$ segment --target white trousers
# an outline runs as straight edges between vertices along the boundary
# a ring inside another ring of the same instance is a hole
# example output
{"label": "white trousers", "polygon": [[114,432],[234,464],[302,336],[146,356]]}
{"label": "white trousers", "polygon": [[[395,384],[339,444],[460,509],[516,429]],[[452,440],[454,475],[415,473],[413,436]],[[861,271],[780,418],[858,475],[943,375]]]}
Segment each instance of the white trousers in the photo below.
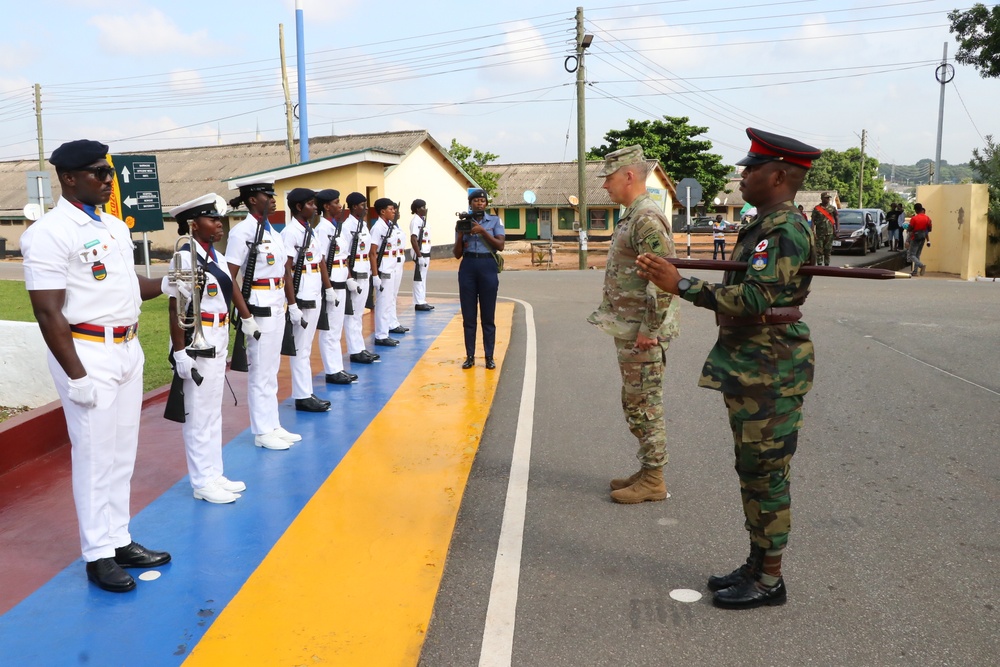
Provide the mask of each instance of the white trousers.
{"label": "white trousers", "polygon": [[321,309],[319,299],[316,298],[317,308],[301,309],[303,316],[307,323],[307,327],[302,327],[300,322],[292,321],[292,329],[296,352],[296,356],[290,357],[290,363],[292,382],[292,392],[294,400],[308,398],[313,394],[313,388],[311,364],[311,356],[314,336]]}
{"label": "white trousers", "polygon": [[394,290],[391,328],[395,328],[400,326],[400,323],[398,319],[398,296],[403,276],[403,271],[406,263],[402,261],[398,261],[395,267],[394,276]]}
{"label": "white trousers", "polygon": [[346,290],[336,290],[335,293],[339,306],[327,301],[327,316],[330,330],[319,332],[319,343],[325,374],[334,374],[344,370],[343,354],[341,342],[345,319],[346,300],[348,296]]}
{"label": "white trousers", "polygon": [[422,280],[418,281],[413,281],[412,289],[414,305],[422,304],[426,304],[427,274],[430,261],[429,257],[418,257],[416,259],[420,267],[420,272]]}
{"label": "white trousers", "polygon": [[68,377],[52,354],[48,354],[49,368],[62,403],[71,444],[73,495],[77,513],[83,559],[89,562],[114,556],[115,549],[129,544],[132,540],[129,532],[130,510],[130,484],[136,456],[143,386],[144,354],[137,338],[116,345],[109,334],[105,343],[73,339],[77,353],[96,389],[97,406],[85,409],[68,399]]}
{"label": "white trousers", "polygon": [[254,319],[261,331],[260,340],[247,337],[248,377],[248,405],[252,434],[259,435],[270,433],[280,426],[278,411],[277,391],[278,387],[277,376],[279,370],[281,345],[284,329],[284,310],[282,306],[272,306],[272,315],[268,317],[255,316]]}
{"label": "white trousers", "polygon": [[229,326],[210,326],[206,324],[203,328],[206,341],[216,349],[216,356],[212,358],[197,357],[195,364],[203,380],[200,386],[190,379],[183,382],[185,412],[185,421],[182,428],[188,470],[192,488],[203,488],[224,474],[222,451],[222,400],[224,389]]}
{"label": "white trousers", "polygon": [[380,273],[382,284],[381,292],[376,289],[374,315],[375,321],[374,326],[376,339],[383,339],[388,337],[388,330],[394,326],[392,322],[395,317],[396,308],[395,287],[397,283],[395,270],[388,273]]}
{"label": "white trousers", "polygon": [[349,355],[359,353],[366,349],[364,340],[362,318],[364,314],[370,283],[368,277],[358,281],[362,288],[361,293],[350,292],[354,314],[345,318],[344,330],[346,335]]}

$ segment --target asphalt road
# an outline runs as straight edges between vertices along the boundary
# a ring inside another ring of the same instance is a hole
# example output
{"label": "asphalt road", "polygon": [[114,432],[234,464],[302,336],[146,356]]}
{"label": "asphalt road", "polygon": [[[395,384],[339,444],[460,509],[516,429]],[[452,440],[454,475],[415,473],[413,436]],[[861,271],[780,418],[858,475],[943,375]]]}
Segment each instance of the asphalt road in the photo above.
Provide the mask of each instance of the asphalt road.
{"label": "asphalt road", "polygon": [[[790,597],[786,606],[739,612],[712,608],[704,581],[709,574],[727,572],[745,559],[747,547],[724,407],[720,395],[696,386],[701,365],[717,334],[712,314],[684,303],[680,338],[670,346],[665,394],[670,458],[666,479],[672,497],[664,502],[621,507],[608,500],[608,479],[635,471],[635,443],[623,423],[612,341],[583,320],[599,302],[603,271],[503,273],[500,294],[530,302],[537,335],[537,384],[512,648],[480,658],[525,373],[526,318],[520,305],[499,391],[466,493],[420,665],[623,666],[811,665],[828,666],[988,665],[1000,655],[997,510],[1000,493],[1000,375],[999,286],[937,278],[890,281],[816,279],[804,310],[817,347],[816,384],[805,400],[805,421],[793,467],[793,530],[784,569]],[[429,290],[454,292],[454,278],[433,273]],[[670,598],[674,589],[693,589],[705,595],[692,604]]]}

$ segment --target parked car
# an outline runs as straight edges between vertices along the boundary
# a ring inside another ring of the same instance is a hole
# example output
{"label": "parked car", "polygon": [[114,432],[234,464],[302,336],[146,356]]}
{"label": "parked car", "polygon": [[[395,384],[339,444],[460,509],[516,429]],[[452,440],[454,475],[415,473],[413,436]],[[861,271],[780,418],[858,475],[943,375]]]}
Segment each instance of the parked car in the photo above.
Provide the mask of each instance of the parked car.
{"label": "parked car", "polygon": [[[843,251],[857,251],[863,256],[878,249],[884,241],[875,222],[877,218],[873,211],[882,212],[878,209],[839,209],[838,214],[838,230],[835,234],[832,244],[834,252]],[[881,218],[884,222],[884,212]]]}
{"label": "parked car", "polygon": [[863,211],[871,214],[877,230],[877,235],[879,239],[879,247],[883,247],[888,245],[888,223],[886,215],[882,209],[874,208],[864,208]]}
{"label": "parked car", "polygon": [[[715,216],[701,216],[692,218],[691,223],[690,233],[695,234],[699,234],[712,233],[715,220]],[[673,225],[673,233],[687,233],[688,231],[685,218],[675,219]],[[726,232],[739,230],[739,225],[723,219]]]}

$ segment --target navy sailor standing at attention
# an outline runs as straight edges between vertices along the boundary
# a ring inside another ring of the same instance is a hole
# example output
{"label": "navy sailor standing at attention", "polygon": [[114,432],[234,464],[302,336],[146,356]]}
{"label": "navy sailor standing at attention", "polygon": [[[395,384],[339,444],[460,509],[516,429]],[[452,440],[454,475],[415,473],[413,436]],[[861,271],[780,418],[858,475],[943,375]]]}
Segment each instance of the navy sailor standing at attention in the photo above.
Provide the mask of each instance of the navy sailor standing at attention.
{"label": "navy sailor standing at attention", "polygon": [[340,192],[334,189],[324,189],[316,193],[316,201],[321,214],[314,231],[317,237],[333,290],[334,300],[327,299],[327,311],[328,329],[319,331],[319,342],[326,383],[348,385],[357,382],[359,376],[345,371],[342,350],[342,339],[348,295],[346,281],[348,274],[348,258],[350,247],[344,228],[347,214],[340,202]]}
{"label": "navy sailor standing at attention", "polygon": [[134,272],[133,247],[128,227],[121,220],[99,210],[111,197],[114,171],[106,159],[108,146],[97,141],[79,140],[60,145],[48,159],[55,168],[63,194],[55,208],[29,227],[21,237],[25,282],[36,318],[49,351],[47,362],[62,404],[72,449],[72,486],[87,577],[101,588],[115,593],[135,589],[135,580],[121,568],[155,567],[169,562],[169,553],[148,550],[132,540],[130,533],[130,485],[136,456],[143,385],[144,353],[136,337],[141,302],[161,295],[167,282],[140,277]]}
{"label": "navy sailor standing at attention", "polygon": [[241,328],[246,337],[248,366],[248,401],[250,421],[255,444],[265,449],[284,450],[302,437],[282,428],[279,421],[277,393],[281,346],[283,339],[286,303],[294,321],[301,321],[302,313],[294,303],[290,275],[285,261],[286,253],[279,233],[272,229],[267,216],[275,210],[273,179],[250,182],[239,186],[240,195],[229,202],[231,206],[247,205],[249,216],[230,230],[226,253],[229,269],[235,285],[242,286],[250,258],[255,257],[249,304],[243,297],[241,289],[234,288],[233,299],[241,320]]}

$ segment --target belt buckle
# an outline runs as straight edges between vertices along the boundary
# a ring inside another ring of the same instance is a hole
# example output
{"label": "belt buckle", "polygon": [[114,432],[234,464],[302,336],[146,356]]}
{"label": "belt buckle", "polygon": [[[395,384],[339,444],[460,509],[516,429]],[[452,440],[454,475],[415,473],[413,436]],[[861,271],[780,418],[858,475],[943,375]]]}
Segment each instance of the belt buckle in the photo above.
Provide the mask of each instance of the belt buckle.
{"label": "belt buckle", "polygon": [[133,339],[137,336],[137,324],[133,324],[126,327],[123,338],[123,342],[127,342]]}

